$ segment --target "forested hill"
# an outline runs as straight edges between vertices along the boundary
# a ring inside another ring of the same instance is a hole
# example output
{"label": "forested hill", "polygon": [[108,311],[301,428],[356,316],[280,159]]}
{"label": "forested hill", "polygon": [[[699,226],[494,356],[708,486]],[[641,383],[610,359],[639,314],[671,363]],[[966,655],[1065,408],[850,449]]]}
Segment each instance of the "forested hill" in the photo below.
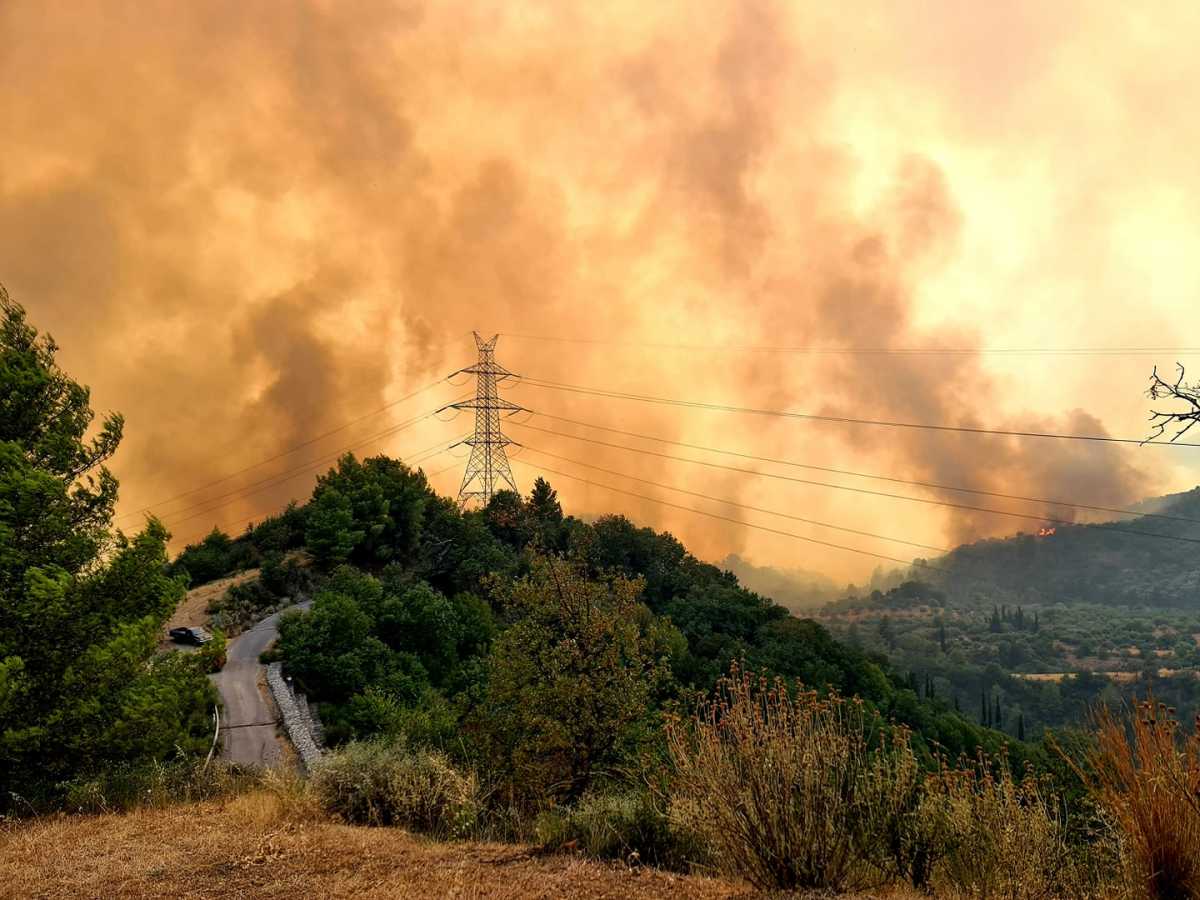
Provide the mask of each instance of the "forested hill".
{"label": "forested hill", "polygon": [[1132,533],[1136,532],[1187,538],[1200,543],[1200,486],[1190,491],[1145,501],[1136,509],[1179,518],[1140,518],[1100,524],[1055,526],[1052,535],[1021,533],[1009,538],[985,540],[959,547],[945,557],[929,562],[954,574],[937,576],[925,569],[920,575],[924,580],[937,582],[961,598],[975,597],[990,605],[997,594],[1003,593],[1027,603],[1062,601],[1169,607],[1200,607],[1200,544]]}
{"label": "forested hill", "polygon": [[303,547],[314,559],[318,580],[312,613],[281,628],[281,657],[321,707],[328,734],[337,741],[387,732],[395,723],[432,710],[448,711],[443,726],[451,738],[472,725],[478,700],[497,689],[496,673],[505,671],[507,647],[529,624],[516,613],[512,592],[558,590],[541,582],[561,569],[585,591],[611,594],[622,579],[634,579],[636,611],[621,612],[635,623],[647,656],[666,662],[666,676],[646,702],[652,707],[711,690],[733,662],[866,699],[888,718],[910,725],[921,739],[956,753],[998,748],[1005,737],[967,721],[942,700],[921,698],[908,679],[885,662],[836,640],[816,621],[796,618],[775,602],[743,587],[732,573],[696,560],[673,536],[637,526],[621,516],[603,516],[589,523],[564,514],[550,486],[540,478],[529,498],[500,492],[484,510],[464,512],[429,488],[423,474],[384,456],[363,461],[347,457],[321,479],[310,501],[267,520],[235,540],[216,532],[180,554],[173,570],[189,574],[192,585],[261,564],[262,579],[230,593],[238,601],[269,607],[290,589],[282,555]]}

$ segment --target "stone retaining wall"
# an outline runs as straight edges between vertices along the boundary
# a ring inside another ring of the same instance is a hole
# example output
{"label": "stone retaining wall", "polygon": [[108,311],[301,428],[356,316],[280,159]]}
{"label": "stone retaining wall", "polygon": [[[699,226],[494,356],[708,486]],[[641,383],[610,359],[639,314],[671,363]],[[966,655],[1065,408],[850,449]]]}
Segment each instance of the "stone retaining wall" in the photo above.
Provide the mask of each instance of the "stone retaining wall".
{"label": "stone retaining wall", "polygon": [[307,703],[302,708],[282,674],[282,664],[278,662],[267,665],[267,681],[272,694],[279,708],[287,734],[298,754],[304,767],[307,769],[320,758],[322,750],[313,735],[311,719],[306,713]]}

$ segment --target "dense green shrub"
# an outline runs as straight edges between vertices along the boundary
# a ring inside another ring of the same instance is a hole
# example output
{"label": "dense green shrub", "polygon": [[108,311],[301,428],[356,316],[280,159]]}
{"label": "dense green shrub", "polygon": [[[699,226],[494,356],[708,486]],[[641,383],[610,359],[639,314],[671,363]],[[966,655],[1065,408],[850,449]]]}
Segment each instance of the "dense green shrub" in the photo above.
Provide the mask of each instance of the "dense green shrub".
{"label": "dense green shrub", "polygon": [[267,589],[258,578],[241,584],[233,585],[209,604],[208,611],[212,625],[225,631],[231,635],[237,635],[265,617],[289,604],[287,599],[279,597]]}
{"label": "dense green shrub", "polygon": [[227,649],[228,642],[222,630],[213,628],[211,640],[200,647],[195,655],[196,663],[202,672],[209,674],[220,671],[226,663]]}
{"label": "dense green shrub", "polygon": [[573,807],[557,807],[540,815],[536,823],[537,838],[542,845],[550,849],[574,848],[592,857],[634,862],[685,871],[705,861],[703,848],[695,836],[670,821],[659,800],[646,789],[615,793],[594,793],[585,795]]}
{"label": "dense green shrub", "polygon": [[375,825],[398,825],[420,832],[443,837],[466,837],[474,831],[479,817],[479,790],[475,777],[458,771],[444,755],[436,751],[410,749],[402,742],[354,742],[323,758],[312,771],[312,786],[322,807],[352,823]]}

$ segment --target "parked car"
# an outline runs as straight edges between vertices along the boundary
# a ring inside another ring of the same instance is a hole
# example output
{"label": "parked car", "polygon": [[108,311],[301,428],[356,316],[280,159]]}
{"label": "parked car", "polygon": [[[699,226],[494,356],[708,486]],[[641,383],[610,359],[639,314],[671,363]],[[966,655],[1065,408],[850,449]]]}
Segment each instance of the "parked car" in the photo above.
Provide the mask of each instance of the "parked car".
{"label": "parked car", "polygon": [[212,640],[212,635],[204,628],[197,626],[182,626],[170,629],[169,636],[174,642],[184,644],[193,644],[199,646],[207,643]]}

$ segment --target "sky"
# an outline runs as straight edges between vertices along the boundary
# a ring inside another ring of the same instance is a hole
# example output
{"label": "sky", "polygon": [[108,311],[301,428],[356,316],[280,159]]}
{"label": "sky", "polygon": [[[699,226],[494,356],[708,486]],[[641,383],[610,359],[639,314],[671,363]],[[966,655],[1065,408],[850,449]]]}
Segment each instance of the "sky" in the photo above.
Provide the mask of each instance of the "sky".
{"label": "sky", "polygon": [[[233,532],[311,491],[316,464],[348,447],[415,460],[441,493],[456,494],[464,449],[423,457],[472,429],[469,413],[426,415],[472,389],[465,377],[438,381],[475,360],[472,330],[500,335],[497,361],[530,380],[504,385],[505,397],[543,415],[513,420],[514,472],[523,491],[546,468],[569,513],[619,513],[674,534],[706,560],[737,553],[755,562],[861,579],[880,559],[746,526],[746,522],[904,560],[936,552],[744,509],[746,505],[935,547],[1038,527],[1037,521],[909,502],[680,462],[567,438],[566,433],[795,477],[962,503],[964,495],[742,460],[595,430],[593,426],[823,467],[1110,507],[1200,482],[1200,451],[814,422],[637,402],[536,386],[536,380],[706,403],[955,426],[1145,437],[1149,370],[1195,363],[1194,352],[1107,355],[1007,352],[1019,348],[1194,347],[1200,231],[1195,3],[770,2],[445,2],[2,0],[0,21],[0,282],[60,344],[63,367],[91,388],[95,408],[126,415],[126,441],[110,466],[122,481],[121,526],[133,530],[153,508],[183,545],[218,524]],[[991,507],[1056,518],[1088,518],[1068,505],[988,500]],[[569,475],[719,514],[719,520],[580,482]],[[647,480],[742,504],[741,508],[645,484]],[[861,352],[953,347],[958,353]]]}

